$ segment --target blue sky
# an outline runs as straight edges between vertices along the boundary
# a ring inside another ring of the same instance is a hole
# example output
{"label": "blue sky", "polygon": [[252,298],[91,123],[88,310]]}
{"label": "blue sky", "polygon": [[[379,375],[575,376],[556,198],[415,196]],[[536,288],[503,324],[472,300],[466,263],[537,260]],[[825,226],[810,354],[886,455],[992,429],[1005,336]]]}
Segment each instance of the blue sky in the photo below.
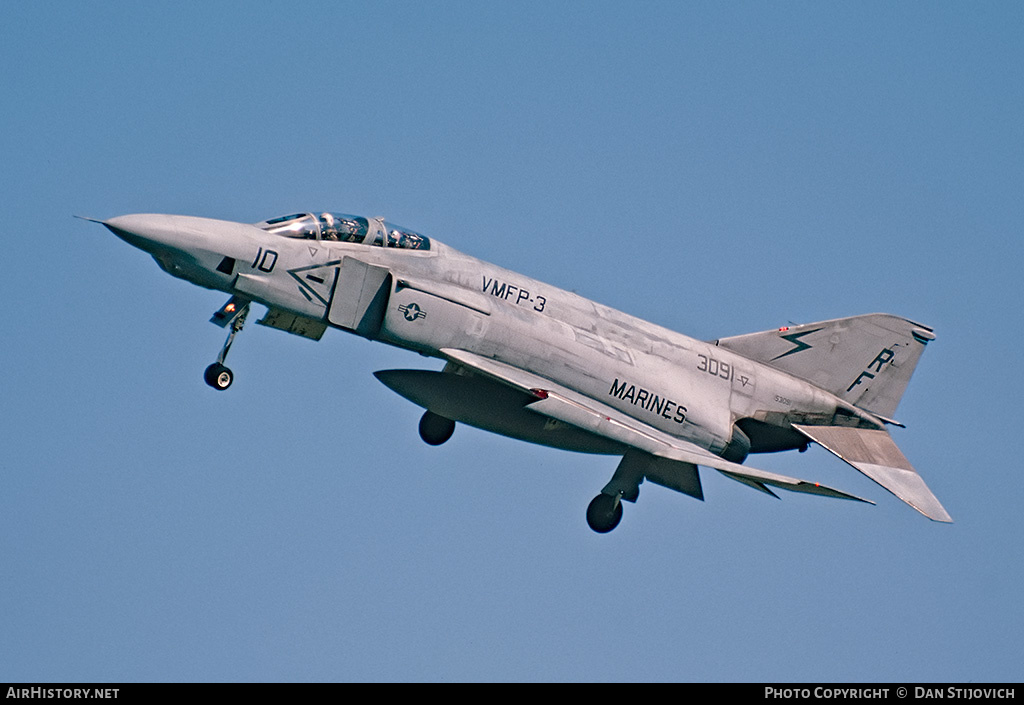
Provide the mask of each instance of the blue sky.
{"label": "blue sky", "polygon": [[[0,348],[0,681],[609,680],[728,681],[1020,681],[1022,498],[1019,448],[1021,316],[1024,10],[1017,3],[223,3],[7,3],[0,55],[0,211],[4,218],[4,326]],[[756,467],[817,480],[878,502],[874,506],[785,494],[780,502],[704,471],[705,503],[649,485],[614,533],[598,537],[585,524],[584,508],[610,477],[617,460],[540,448],[461,427],[448,445],[430,449],[415,434],[420,411],[372,378],[377,368],[439,368],[436,362],[333,331],[317,344],[252,324],[231,348],[236,385],[219,395],[201,382],[224,337],[207,319],[225,298],[174,279],[100,227],[71,217],[163,212],[252,221],[308,208],[383,216],[475,255],[696,337],[709,338],[874,311],[896,312],[937,329],[896,416],[908,426],[892,434],[957,522],[933,524],[821,449],[750,459]]]}

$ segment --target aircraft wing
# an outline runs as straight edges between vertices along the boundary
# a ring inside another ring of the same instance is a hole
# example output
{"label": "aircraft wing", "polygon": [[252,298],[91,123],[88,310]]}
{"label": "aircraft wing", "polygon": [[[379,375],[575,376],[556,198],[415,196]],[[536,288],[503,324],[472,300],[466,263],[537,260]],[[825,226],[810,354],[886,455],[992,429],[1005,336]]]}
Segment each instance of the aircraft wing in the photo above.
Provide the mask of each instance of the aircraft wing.
{"label": "aircraft wing", "polygon": [[938,522],[953,523],[950,516],[885,430],[867,429],[849,427],[809,426],[793,424],[794,428],[811,440],[817,443],[867,476],[928,518]]}
{"label": "aircraft wing", "polygon": [[[774,496],[768,485],[791,491],[873,503],[867,500],[815,483],[748,467],[725,460],[694,444],[660,431],[598,401],[528,371],[463,350],[442,349],[441,353],[450,361],[529,393],[537,399],[526,406],[535,412],[613,440],[659,458],[692,465],[700,465],[715,469],[732,479]],[[659,483],[684,491],[667,483]]]}

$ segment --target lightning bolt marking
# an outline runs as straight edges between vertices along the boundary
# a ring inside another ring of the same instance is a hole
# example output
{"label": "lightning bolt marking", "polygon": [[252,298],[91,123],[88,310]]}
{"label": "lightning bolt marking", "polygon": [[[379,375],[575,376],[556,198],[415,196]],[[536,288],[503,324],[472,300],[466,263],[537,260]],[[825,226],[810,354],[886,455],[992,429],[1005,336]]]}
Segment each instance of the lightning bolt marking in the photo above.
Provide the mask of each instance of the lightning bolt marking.
{"label": "lightning bolt marking", "polygon": [[772,361],[809,349],[813,346],[803,341],[799,338],[818,332],[821,328],[779,336],[782,338],[794,344],[794,348],[772,359]]}

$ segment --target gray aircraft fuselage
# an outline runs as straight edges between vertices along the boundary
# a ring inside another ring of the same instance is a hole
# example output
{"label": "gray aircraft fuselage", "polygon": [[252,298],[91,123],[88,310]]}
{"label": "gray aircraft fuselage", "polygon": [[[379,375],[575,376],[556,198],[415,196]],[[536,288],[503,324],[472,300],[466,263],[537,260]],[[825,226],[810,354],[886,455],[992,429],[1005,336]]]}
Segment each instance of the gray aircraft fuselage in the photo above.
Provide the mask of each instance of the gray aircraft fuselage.
{"label": "gray aircraft fuselage", "polygon": [[[795,375],[780,368],[806,349],[818,329],[778,336],[779,353],[758,360],[713,342],[703,342],[634,317],[569,292],[475,258],[383,220],[326,214],[303,214],[252,224],[174,215],[126,215],[102,222],[119,237],[152,255],[166,272],[195,284],[232,295],[236,310],[254,301],[269,308],[263,323],[317,340],[329,326],[447,361],[446,374],[411,371],[381,373],[382,381],[438,416],[537,443],[584,452],[627,454],[632,446],[621,438],[531,412],[528,379],[549,380],[568,395],[611,422],[615,415],[599,411],[606,406],[635,421],[636,431],[679,439],[727,460],[741,464],[748,454],[807,447],[808,436],[793,424],[880,430],[894,406],[880,401],[870,410],[851,402],[900,350],[890,343],[853,363],[864,371],[830,391],[808,380],[812,374]],[[530,377],[517,389],[501,383],[500,370],[519,370]],[[479,373],[487,368],[460,364],[462,353],[500,369],[494,377]],[[931,331],[920,326],[918,339]]]}

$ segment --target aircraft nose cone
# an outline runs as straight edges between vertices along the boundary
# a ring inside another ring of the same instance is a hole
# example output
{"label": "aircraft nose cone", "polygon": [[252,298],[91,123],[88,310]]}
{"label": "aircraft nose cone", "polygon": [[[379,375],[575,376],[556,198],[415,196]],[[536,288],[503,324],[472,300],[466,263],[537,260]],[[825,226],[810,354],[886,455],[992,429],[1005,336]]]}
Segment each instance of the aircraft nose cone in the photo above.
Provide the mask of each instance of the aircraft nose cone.
{"label": "aircraft nose cone", "polygon": [[103,221],[103,225],[120,238],[134,246],[149,251],[156,247],[169,245],[177,240],[178,234],[174,220],[171,216],[155,214],[130,214],[116,217]]}

